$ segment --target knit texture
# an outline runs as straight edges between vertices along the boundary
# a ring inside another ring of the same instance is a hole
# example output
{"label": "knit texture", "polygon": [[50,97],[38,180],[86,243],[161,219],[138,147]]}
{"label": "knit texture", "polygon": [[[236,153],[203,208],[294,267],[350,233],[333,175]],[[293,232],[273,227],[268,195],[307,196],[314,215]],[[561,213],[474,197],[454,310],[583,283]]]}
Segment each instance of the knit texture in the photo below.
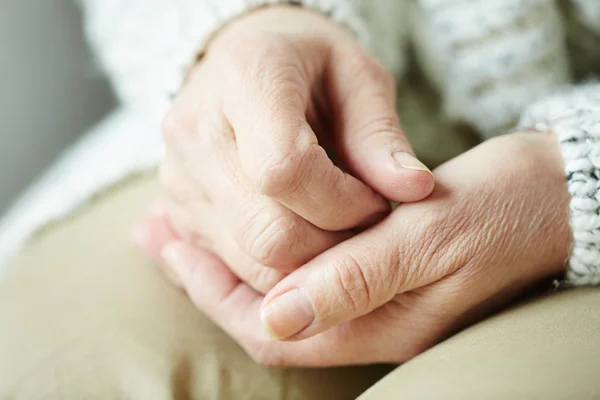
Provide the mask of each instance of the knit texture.
{"label": "knit texture", "polygon": [[533,101],[551,92],[554,87],[570,81],[563,26],[556,3],[546,0],[485,0],[463,1],[421,0],[413,3],[411,11],[411,29],[421,66],[430,79],[440,87],[445,113],[450,120],[475,126],[487,138],[501,133],[512,127],[524,107]]}
{"label": "knit texture", "polygon": [[531,105],[523,114],[518,126],[522,129],[533,129],[556,134],[560,142],[564,160],[569,192],[571,196],[570,207],[570,219],[573,236],[573,242],[571,255],[568,261],[567,280],[576,285],[600,285],[600,84],[590,84],[555,95]]}
{"label": "knit texture", "polygon": [[179,89],[187,72],[214,33],[230,20],[259,7],[275,4],[296,4],[318,11],[347,27],[367,49],[397,75],[402,73],[405,63],[403,50],[407,35],[407,26],[402,19],[405,0],[378,0],[372,3],[359,0],[304,0],[300,1],[284,0],[79,0],[84,6],[87,34],[98,55],[101,65],[111,77],[116,93],[125,104],[161,106]]}

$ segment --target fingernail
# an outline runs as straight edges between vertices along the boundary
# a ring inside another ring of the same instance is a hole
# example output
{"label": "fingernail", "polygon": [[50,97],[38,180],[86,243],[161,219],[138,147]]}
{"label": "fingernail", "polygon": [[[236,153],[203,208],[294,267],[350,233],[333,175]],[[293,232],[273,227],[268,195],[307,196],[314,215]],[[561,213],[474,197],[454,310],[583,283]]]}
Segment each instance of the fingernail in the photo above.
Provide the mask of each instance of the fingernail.
{"label": "fingernail", "polygon": [[261,320],[268,334],[274,339],[281,340],[291,337],[304,329],[312,323],[315,317],[312,305],[305,293],[300,289],[294,289],[283,294],[270,302],[261,312]]}
{"label": "fingernail", "polygon": [[168,243],[161,252],[161,255],[166,264],[165,272],[170,279],[174,281],[177,285],[181,285],[182,281],[187,274],[190,268],[188,261],[184,254],[182,246],[177,243]]}
{"label": "fingernail", "polygon": [[401,167],[413,170],[424,171],[428,172],[432,174],[431,170],[427,167],[415,157],[408,153],[404,152],[395,152],[391,155],[394,159]]}

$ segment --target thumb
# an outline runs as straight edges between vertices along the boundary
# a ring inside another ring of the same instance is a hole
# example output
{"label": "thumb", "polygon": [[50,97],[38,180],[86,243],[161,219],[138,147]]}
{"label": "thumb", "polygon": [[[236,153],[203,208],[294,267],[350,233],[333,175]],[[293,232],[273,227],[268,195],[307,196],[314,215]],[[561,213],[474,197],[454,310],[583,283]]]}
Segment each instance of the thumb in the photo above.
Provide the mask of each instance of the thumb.
{"label": "thumb", "polygon": [[332,59],[331,81],[336,112],[340,155],[349,171],[386,198],[400,202],[418,201],[426,197],[432,192],[434,185],[434,177],[430,170],[416,158],[412,149],[402,130],[396,110],[395,82],[391,74],[381,65],[365,54],[351,56],[342,49]]}
{"label": "thumb", "polygon": [[404,265],[404,257],[400,253],[392,218],[388,218],[379,224],[347,241],[323,253],[292,273],[275,286],[266,296],[261,307],[261,319],[267,331],[273,337],[280,340],[289,339],[302,339],[313,336],[339,324],[358,318],[387,303],[399,293],[422,285],[424,281],[432,279],[433,274],[410,273],[410,265]]}
{"label": "thumb", "polygon": [[346,173],[333,164],[320,144],[314,132],[306,119],[306,110],[311,100],[312,83],[303,76],[301,60],[296,60],[286,52],[287,60],[279,64],[274,61],[259,68],[255,75],[271,77],[268,79],[248,79],[240,83],[240,95],[224,100],[224,111],[233,129],[241,166],[246,176],[257,192],[275,200],[310,223],[323,230],[332,231],[342,231],[361,225],[366,225],[389,212],[389,203],[357,178]]}

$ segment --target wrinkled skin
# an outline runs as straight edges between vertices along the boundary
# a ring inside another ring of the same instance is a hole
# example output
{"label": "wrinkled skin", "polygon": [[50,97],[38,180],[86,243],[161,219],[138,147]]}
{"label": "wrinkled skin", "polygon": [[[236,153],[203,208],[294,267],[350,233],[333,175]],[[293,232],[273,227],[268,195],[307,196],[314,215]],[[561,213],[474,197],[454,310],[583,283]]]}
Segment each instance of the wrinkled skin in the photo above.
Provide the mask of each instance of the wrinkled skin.
{"label": "wrinkled skin", "polygon": [[[349,229],[369,226],[390,212],[389,199],[403,202],[420,200],[430,194],[434,185],[433,175],[416,158],[401,129],[395,109],[395,84],[390,74],[358,45],[344,28],[315,13],[295,7],[269,7],[232,22],[212,40],[201,62],[194,67],[181,92],[174,101],[163,125],[167,152],[159,175],[167,197],[162,207],[168,209],[174,231],[189,243],[209,248],[223,259],[239,277],[261,293],[265,293],[286,274],[350,236]],[[141,225],[135,232],[136,241],[151,249],[152,234]],[[326,152],[329,148],[336,151],[344,170],[333,164]]]}
{"label": "wrinkled skin", "polygon": [[[560,273],[569,250],[568,196],[558,144],[552,134],[528,132],[508,135],[490,140],[435,169],[436,187],[432,195],[422,202],[401,205],[380,223],[321,254],[284,278],[265,297],[239,279],[229,266],[208,250],[190,245],[167,232],[169,217],[158,211],[146,222],[149,230],[163,233],[154,237],[153,245],[168,248],[169,271],[177,283],[182,286],[196,306],[235,339],[257,362],[271,366],[323,366],[405,361],[425,350],[452,332],[506,304],[541,279]],[[289,314],[279,313],[273,304],[295,288],[306,297],[315,315],[308,325],[299,327]],[[268,331],[279,340],[269,338]]]}

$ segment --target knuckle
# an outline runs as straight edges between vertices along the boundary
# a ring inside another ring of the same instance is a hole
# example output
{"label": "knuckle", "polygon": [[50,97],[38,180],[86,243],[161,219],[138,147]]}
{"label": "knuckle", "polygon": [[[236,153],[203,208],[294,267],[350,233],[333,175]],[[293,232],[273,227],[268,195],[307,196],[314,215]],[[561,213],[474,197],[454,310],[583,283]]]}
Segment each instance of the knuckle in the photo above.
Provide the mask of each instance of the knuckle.
{"label": "knuckle", "polygon": [[253,289],[262,294],[268,293],[284,276],[281,272],[265,266],[255,263],[250,268],[249,267],[250,271],[247,278],[249,284]]}
{"label": "knuckle", "polygon": [[296,162],[289,157],[281,155],[273,155],[260,167],[255,179],[255,183],[257,191],[266,196],[275,197],[289,191],[296,179],[295,178],[298,172],[298,167]]}
{"label": "knuckle", "polygon": [[368,309],[372,305],[371,292],[364,265],[361,265],[357,258],[349,254],[346,257],[335,261],[332,265],[333,275],[333,284],[339,288],[333,293],[341,293],[343,297],[343,302],[345,302],[349,309],[355,312],[361,312]]}
{"label": "knuckle", "polygon": [[269,210],[263,210],[251,219],[249,225],[246,227],[243,242],[250,256],[258,263],[264,266],[279,268],[287,268],[286,261],[289,260],[289,254],[292,247],[298,245],[298,222],[293,217],[279,213],[277,215]]}
{"label": "knuckle", "polygon": [[403,135],[398,115],[394,113],[390,114],[380,115],[370,119],[365,123],[357,127],[356,132],[352,132],[359,137],[366,138],[377,135],[384,134],[390,135],[396,137]]}
{"label": "knuckle", "polygon": [[314,163],[311,162],[313,158],[308,154],[304,154],[291,149],[285,150],[277,150],[263,161],[256,174],[255,183],[257,191],[265,196],[274,197],[286,194],[292,193],[299,188],[300,180],[302,175],[310,172],[305,169],[310,169]]}

